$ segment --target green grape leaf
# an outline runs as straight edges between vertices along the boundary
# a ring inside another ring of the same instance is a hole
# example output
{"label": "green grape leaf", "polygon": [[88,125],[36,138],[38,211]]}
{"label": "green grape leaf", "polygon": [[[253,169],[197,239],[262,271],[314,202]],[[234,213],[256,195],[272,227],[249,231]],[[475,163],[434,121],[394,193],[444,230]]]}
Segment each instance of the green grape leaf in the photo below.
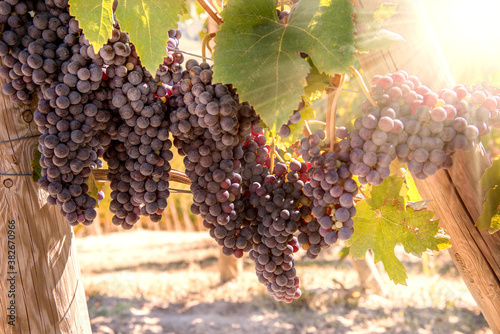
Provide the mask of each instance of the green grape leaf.
{"label": "green grape leaf", "polygon": [[33,154],[34,154],[33,160],[31,161],[32,171],[32,178],[36,183],[41,177],[41,171],[42,169],[40,164],[41,152],[37,149],[35,149]]}
{"label": "green grape leaf", "polygon": [[153,0],[124,0],[119,2],[116,12],[116,16],[123,31],[129,32],[130,39],[134,44],[142,64],[150,73],[155,74],[158,66],[163,63],[163,58],[167,55],[168,29],[178,29],[179,14],[187,12],[186,4],[184,0],[171,0],[167,1]]}
{"label": "green grape leaf", "polygon": [[390,18],[396,14],[397,5],[393,3],[389,3],[387,2],[378,6],[374,13],[373,14],[373,21],[376,22],[382,22]]}
{"label": "green grape leaf", "polygon": [[384,180],[382,184],[371,191],[371,198],[360,201],[356,206],[357,214],[354,218],[354,234],[347,243],[350,248],[350,254],[355,258],[364,258],[367,250],[372,248],[376,262],[381,261],[391,280],[398,284],[406,285],[406,269],[394,253],[394,249],[397,243],[402,243],[406,252],[419,256],[425,251],[445,249],[450,246],[449,239],[438,226],[438,221],[431,221],[434,213],[427,211],[417,211],[405,206],[405,199],[399,194],[403,183],[402,178],[392,176]]}
{"label": "green grape leaf", "polygon": [[355,39],[355,45],[356,49],[360,52],[367,52],[371,50],[388,50],[391,46],[397,42],[403,41],[405,40],[402,35],[385,29],[381,29],[371,30],[371,29],[357,35]]}
{"label": "green grape leaf", "polygon": [[498,185],[500,185],[500,159],[496,159],[498,160],[494,160],[492,166],[488,167],[485,171],[481,177],[480,182],[481,185],[485,191],[487,191],[492,188],[493,188]]}
{"label": "green grape leaf", "polygon": [[382,261],[385,269],[391,279],[397,284],[406,284],[407,275],[404,267],[394,254],[394,248],[398,240],[394,229],[399,227],[398,221],[401,221],[401,217],[404,215],[404,211],[396,209],[385,213],[381,215],[377,214],[364,199],[356,205],[357,215],[353,218],[354,222],[354,234],[348,242],[351,256],[360,259],[364,258],[367,250],[371,248],[375,256],[375,262]]}
{"label": "green grape leaf", "polygon": [[476,226],[480,229],[487,230],[492,234],[500,230],[500,186],[496,187],[488,190],[485,196],[485,202],[483,206],[483,211],[476,223]]}
{"label": "green grape leaf", "polygon": [[87,40],[94,46],[95,50],[99,50],[108,40],[112,36],[113,18],[112,8],[113,0],[69,0],[70,12],[79,22],[80,27],[83,31]]}
{"label": "green grape leaf", "polygon": [[307,85],[304,89],[304,93],[303,100],[311,102],[321,97],[326,87],[330,85],[330,76],[324,73],[320,73],[320,72],[312,62],[308,56],[306,59],[310,65],[310,70],[309,75],[307,79]]}
{"label": "green grape leaf", "polygon": [[439,220],[431,220],[435,214],[433,212],[425,210],[416,211],[407,206],[406,211],[408,215],[408,219],[400,225],[404,228],[401,232],[404,240],[400,241],[403,245],[406,252],[419,257],[425,252],[432,250],[436,251],[445,249],[451,246],[449,239],[449,237],[444,234],[444,230],[438,227]]}
{"label": "green grape leaf", "polygon": [[[99,186],[98,186],[95,178],[93,172],[91,172],[88,179],[86,183],[88,186],[88,195],[96,200],[97,203],[99,203],[98,197],[98,193],[100,190]],[[100,204],[97,204],[97,208],[99,205]]]}
{"label": "green grape leaf", "polygon": [[285,123],[304,95],[304,89],[309,68],[307,61],[300,57],[299,51],[307,53],[321,73],[332,74],[343,71],[354,62],[354,42],[353,38],[354,26],[352,18],[353,8],[350,0],[309,0],[299,2],[286,24],[279,21],[276,11],[276,0],[234,0],[229,2],[222,15],[224,22],[215,39],[216,45],[214,55],[214,78],[215,82],[231,83],[237,88],[241,100],[249,101],[274,134]]}

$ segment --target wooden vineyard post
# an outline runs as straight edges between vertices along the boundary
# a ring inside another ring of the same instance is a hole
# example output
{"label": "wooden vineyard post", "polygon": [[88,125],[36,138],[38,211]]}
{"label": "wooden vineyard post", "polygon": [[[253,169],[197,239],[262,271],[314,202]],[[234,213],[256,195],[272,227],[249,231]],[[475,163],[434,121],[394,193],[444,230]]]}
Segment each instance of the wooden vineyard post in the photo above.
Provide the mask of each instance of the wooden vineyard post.
{"label": "wooden vineyard post", "polygon": [[[446,229],[451,238],[452,247],[449,252],[459,272],[494,333],[500,333],[500,237],[498,233],[491,235],[487,232],[480,231],[473,225],[482,211],[483,194],[478,181],[490,163],[481,144],[474,152],[460,152],[454,155],[454,166],[448,170],[443,170],[423,181],[414,178],[420,193],[424,199],[433,199],[428,208],[435,212],[440,220],[440,225]],[[397,14],[384,24],[384,28],[402,34],[406,41],[397,43],[387,51],[375,51],[358,55],[358,59],[368,81],[376,74],[386,74],[401,69],[419,77],[422,83],[437,91],[445,87],[453,88],[454,80],[442,53],[421,0],[398,0]],[[373,10],[384,1],[380,0],[364,0],[357,3],[357,9]]]}
{"label": "wooden vineyard post", "polygon": [[40,198],[38,185],[31,179],[33,153],[38,143],[37,128],[33,121],[32,109],[14,106],[6,96],[0,93],[0,183],[0,333],[91,333],[90,321],[83,287],[77,262],[73,231],[59,212],[59,208],[44,204]]}
{"label": "wooden vineyard post", "polygon": [[370,290],[373,293],[383,296],[387,293],[386,287],[374,261],[373,253],[369,250],[366,254],[364,259],[352,259],[352,263],[354,268],[358,273],[360,285],[363,290],[366,288]]}

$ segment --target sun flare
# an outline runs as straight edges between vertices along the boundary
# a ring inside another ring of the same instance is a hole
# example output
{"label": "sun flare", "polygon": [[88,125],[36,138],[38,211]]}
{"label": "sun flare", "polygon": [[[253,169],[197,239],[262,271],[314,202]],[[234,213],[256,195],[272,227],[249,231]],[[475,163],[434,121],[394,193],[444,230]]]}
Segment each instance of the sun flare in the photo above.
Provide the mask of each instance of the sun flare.
{"label": "sun flare", "polygon": [[463,0],[426,0],[425,3],[434,28],[443,50],[457,81],[467,81],[475,84],[483,79],[500,85],[500,68],[498,61],[500,54],[500,22],[499,18],[500,10],[500,2],[492,0],[478,0],[474,2]]}

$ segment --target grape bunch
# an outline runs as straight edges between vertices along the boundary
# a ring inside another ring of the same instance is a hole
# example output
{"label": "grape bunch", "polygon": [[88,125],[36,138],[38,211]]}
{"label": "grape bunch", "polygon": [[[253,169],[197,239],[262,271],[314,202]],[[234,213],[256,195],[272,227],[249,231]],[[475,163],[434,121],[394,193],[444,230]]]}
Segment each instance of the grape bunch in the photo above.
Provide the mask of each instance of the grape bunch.
{"label": "grape bunch", "polygon": [[450,168],[453,163],[452,155],[458,151],[470,151],[480,141],[480,137],[490,132],[490,124],[498,118],[498,98],[483,90],[470,91],[463,85],[458,85],[451,89],[444,89],[437,93],[432,92],[428,87],[422,84],[416,76],[410,76],[404,70],[383,76],[375,76],[372,81],[371,94],[377,105],[372,106],[368,100],[363,103],[361,109],[364,115],[354,121],[354,129],[349,134],[351,149],[351,172],[359,177],[360,184],[369,183],[379,185],[389,174],[389,164],[397,157],[399,161],[407,163],[409,171],[421,180],[433,175],[441,168]]}
{"label": "grape bunch", "polygon": [[149,216],[153,222],[159,222],[163,211],[167,205],[170,166],[169,161],[174,157],[170,149],[172,145],[169,139],[169,122],[165,103],[160,98],[166,96],[167,90],[163,85],[159,85],[140,64],[134,46],[128,41],[128,34],[115,29],[109,42],[98,53],[104,59],[106,79],[101,85],[106,93],[107,104],[114,116],[113,122],[109,124],[107,133],[111,134],[109,146],[116,146],[118,154],[104,155],[108,159],[114,159],[107,178],[111,181],[111,192],[112,203],[110,209],[114,214],[113,222],[127,229],[131,228],[142,216]]}
{"label": "grape bunch", "polygon": [[[3,26],[2,39],[0,43],[0,56],[2,64],[0,68],[0,75],[6,82],[2,87],[2,93],[10,98],[11,102],[29,105],[33,102],[33,95],[40,91],[39,86],[47,81],[49,83],[57,78],[57,60],[55,52],[58,48],[57,39],[62,40],[68,32],[58,28],[63,22],[67,25],[69,21],[69,15],[63,12],[59,13],[59,8],[53,6],[49,9],[42,1],[0,1],[0,19]],[[29,11],[37,11],[36,15],[32,18]],[[49,26],[49,17],[52,19]],[[50,15],[51,10],[55,15]],[[62,32],[57,34],[58,30]]]}
{"label": "grape bunch", "polygon": [[299,242],[307,247],[307,256],[315,259],[323,248],[327,248],[339,239],[347,240],[353,235],[353,218],[356,213],[354,205],[354,198],[358,191],[358,185],[352,178],[351,168],[353,164],[350,160],[352,152],[345,128],[339,128],[336,135],[343,140],[335,144],[333,153],[327,150],[326,136],[323,130],[318,130],[308,137],[301,140],[298,150],[304,159],[312,165],[307,170],[308,180],[305,184],[303,190],[304,194],[310,201],[309,209],[303,214],[307,217],[305,224],[299,228],[302,232],[299,236]]}
{"label": "grape bunch", "polygon": [[107,177],[110,182],[111,194],[111,201],[108,209],[113,213],[112,222],[114,225],[121,226],[125,229],[130,229],[137,220],[140,215],[140,202],[136,202],[133,197],[134,193],[134,189],[130,185],[132,181],[131,173],[126,169],[126,162],[128,159],[125,146],[121,143],[113,143],[113,145],[107,148],[104,157],[108,165],[108,173]]}
{"label": "grape bunch", "polygon": [[[87,182],[92,169],[103,167],[100,158],[104,152],[99,139],[99,133],[103,131],[111,117],[110,112],[103,107],[102,100],[94,92],[99,89],[102,75],[101,69],[89,56],[87,52],[88,46],[76,20],[68,15],[67,4],[48,2],[37,6],[37,11],[32,20],[31,30],[38,39],[32,42],[20,53],[19,62],[24,63],[24,54],[29,55],[24,65],[31,67],[33,82],[39,85],[38,107],[34,114],[34,119],[41,134],[39,138],[39,150],[42,154],[40,162],[42,168],[39,186],[49,192],[48,203],[60,205],[62,214],[71,225],[81,223],[89,225],[97,215],[95,208],[98,202],[88,194]],[[54,67],[53,75],[48,75],[47,63]],[[64,27],[61,39],[54,30]],[[31,60],[35,58],[41,61],[35,66]]]}
{"label": "grape bunch", "polygon": [[253,126],[252,128],[252,138],[244,143],[243,150],[244,154],[240,162],[242,167],[241,172],[242,180],[242,184],[244,191],[247,191],[253,182],[257,182],[262,183],[265,177],[270,174],[269,167],[270,169],[270,153],[271,147],[267,144],[267,140],[261,131],[257,132]]}
{"label": "grape bunch", "polygon": [[[150,215],[153,221],[159,221],[169,193],[168,184],[169,161],[173,156],[170,150],[172,144],[169,140],[169,119],[164,101],[168,93],[168,86],[160,82],[163,77],[157,76],[156,80],[143,68],[127,33],[120,31],[118,24],[113,28],[111,40],[99,50],[95,50],[86,39],[75,18],[69,14],[67,1],[10,1],[0,1],[0,20],[4,23],[0,51],[1,66],[0,75],[6,82],[2,87],[2,92],[14,102],[29,104],[37,97],[37,108],[34,114],[34,120],[41,134],[38,147],[41,154],[40,164],[42,168],[39,186],[49,192],[48,203],[59,205],[63,214],[71,225],[91,223],[96,216],[97,200],[89,196],[87,183],[92,169],[102,167],[101,156],[110,164],[108,178],[111,182],[113,222],[129,229],[138,219],[140,215]],[[182,54],[169,51],[167,73],[182,61]],[[181,32],[171,30],[168,47],[177,47]]]}
{"label": "grape bunch", "polygon": [[[368,106],[364,116],[357,119],[354,124],[355,128],[349,134],[351,147],[350,158],[351,165],[350,170],[353,174],[358,175],[360,183],[364,184],[368,182],[374,185],[379,185],[390,174],[389,165],[396,157],[396,148],[399,142],[398,134],[402,131],[402,125],[401,121],[397,119],[394,111],[391,107],[386,107],[381,110],[374,107]],[[362,106],[366,107],[366,103]]]}
{"label": "grape bunch", "polygon": [[244,152],[242,146],[251,132],[252,124],[259,121],[254,111],[247,103],[240,103],[234,90],[223,84],[212,84],[212,69],[207,63],[199,63],[194,60],[187,60],[186,69],[180,72],[182,79],[172,87],[172,95],[167,102],[170,108],[170,130],[174,138],[173,143],[181,155],[185,155],[184,162],[186,173],[192,183],[193,203],[191,211],[202,216],[204,226],[210,230],[210,235],[222,246],[223,254],[241,257],[243,252],[251,249],[251,234],[243,215],[244,205],[242,201],[241,190],[242,177],[239,173]]}
{"label": "grape bunch", "polygon": [[300,246],[294,234],[302,222],[302,218],[299,206],[303,198],[302,189],[304,183],[300,179],[303,169],[308,168],[305,164],[293,159],[288,166],[284,163],[276,163],[273,174],[269,174],[260,182],[254,181],[249,188],[250,194],[249,203],[258,210],[255,219],[257,223],[254,229],[253,248],[249,255],[254,260],[256,272],[260,283],[266,285],[268,293],[276,299],[290,302],[300,296],[300,281],[296,275],[293,253],[297,252]]}

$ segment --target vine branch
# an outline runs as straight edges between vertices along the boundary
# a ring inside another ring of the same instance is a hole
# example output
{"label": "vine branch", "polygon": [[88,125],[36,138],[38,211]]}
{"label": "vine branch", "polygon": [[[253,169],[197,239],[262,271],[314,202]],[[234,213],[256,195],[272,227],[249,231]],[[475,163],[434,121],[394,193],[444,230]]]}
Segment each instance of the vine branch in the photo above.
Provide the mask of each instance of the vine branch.
{"label": "vine branch", "polygon": [[310,131],[309,122],[311,121],[305,121],[304,127],[303,128],[303,132],[306,137],[309,137],[312,133],[311,129]]}
{"label": "vine branch", "polygon": [[[168,47],[168,51],[169,50],[182,53],[185,54],[195,57],[200,58],[205,58],[211,61],[213,61],[213,59],[192,53],[181,50],[177,48]],[[206,61],[205,59],[204,61]]]}
{"label": "vine branch", "polygon": [[285,163],[285,160],[280,156],[279,152],[275,149],[274,151],[275,155],[278,159],[280,162]]}
{"label": "vine branch", "polygon": [[206,49],[208,48],[209,52],[210,50],[211,55],[213,55],[213,51],[209,44],[210,41],[214,38],[216,34],[214,33],[210,33],[205,36],[202,42],[202,55],[203,61],[207,62],[206,61],[207,57],[206,56]]}
{"label": "vine branch", "polygon": [[274,170],[274,159],[276,151],[275,148],[275,138],[273,135],[272,140],[271,148],[270,163],[270,170],[272,174]]}
{"label": "vine branch", "polygon": [[198,1],[200,4],[214,21],[219,25],[221,25],[223,22],[222,18],[219,13],[213,5],[206,0],[198,0]]}
{"label": "vine branch", "polygon": [[356,78],[363,92],[366,97],[370,102],[372,105],[373,106],[377,106],[377,105],[375,101],[371,95],[361,75],[357,69],[355,67],[351,66],[349,68],[352,72],[353,74]]}
{"label": "vine branch", "polygon": [[327,136],[330,140],[330,151],[333,151],[336,140],[336,117],[337,103],[344,84],[346,79],[346,74],[344,73],[340,75],[336,75],[334,79],[336,84],[337,89],[329,92],[329,103],[327,107],[327,118],[329,117],[330,122],[327,121]]}
{"label": "vine branch", "polygon": [[326,124],[328,123],[317,120],[308,120],[308,122],[307,120],[308,124],[316,124],[326,126]]}
{"label": "vine branch", "polygon": [[[185,173],[181,171],[175,170],[171,170],[169,173],[169,182],[173,182],[182,184],[191,185],[191,182]],[[97,181],[108,181],[107,178],[109,171],[108,169],[94,169],[96,170],[92,170],[92,172],[94,176]]]}

